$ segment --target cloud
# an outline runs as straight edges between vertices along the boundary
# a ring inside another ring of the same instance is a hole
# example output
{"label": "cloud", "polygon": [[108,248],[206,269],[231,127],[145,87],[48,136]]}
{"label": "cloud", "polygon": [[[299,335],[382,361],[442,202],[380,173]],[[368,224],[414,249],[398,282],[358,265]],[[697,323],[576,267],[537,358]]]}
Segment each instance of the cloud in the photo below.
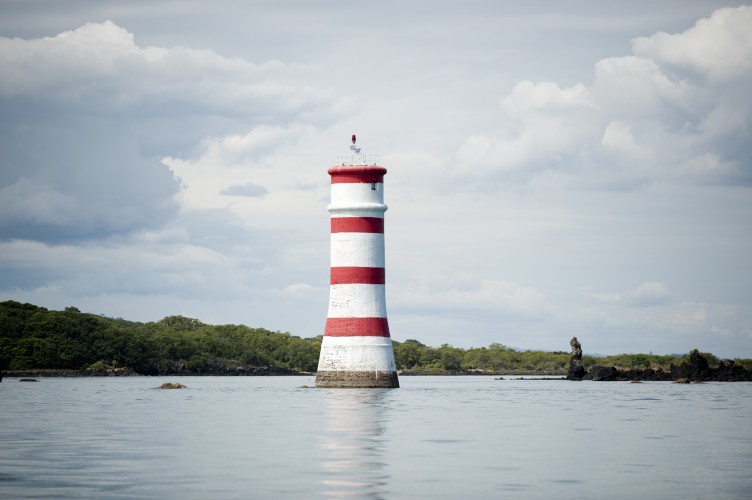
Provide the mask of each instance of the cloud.
{"label": "cloud", "polygon": [[545,296],[534,287],[521,285],[508,280],[486,279],[479,279],[469,275],[455,275],[448,279],[435,280],[422,283],[419,288],[403,289],[395,288],[395,303],[398,303],[400,311],[408,311],[416,309],[431,310],[438,314],[459,313],[464,314],[468,311],[482,311],[494,315],[533,318],[547,315]]}
{"label": "cloud", "polygon": [[631,292],[626,295],[625,300],[626,304],[635,307],[648,307],[662,305],[668,303],[671,298],[671,291],[666,285],[660,282],[644,282]]}
{"label": "cloud", "polygon": [[625,292],[601,291],[590,291],[585,293],[585,295],[597,301],[605,304],[635,307],[649,307],[665,305],[671,301],[672,293],[670,289],[662,282],[643,282],[633,290]]}
{"label": "cloud", "polygon": [[236,185],[230,186],[221,191],[221,194],[226,195],[234,196],[257,197],[263,197],[269,192],[264,186],[256,185],[250,182],[242,185]]}
{"label": "cloud", "polygon": [[582,106],[589,107],[594,105],[589,91],[583,84],[579,83],[569,88],[561,88],[554,82],[540,82],[522,81],[513,88],[511,95],[502,100],[502,109],[513,115],[522,115],[529,110],[546,110],[570,113]]}
{"label": "cloud", "polygon": [[[71,242],[160,228],[179,214],[181,183],[162,159],[172,157],[189,157],[199,149],[222,150],[220,160],[235,163],[252,160],[291,139],[297,129],[288,124],[327,124],[348,110],[349,102],[331,91],[302,83],[308,68],[269,61],[257,65],[239,58],[227,58],[207,50],[137,46],[133,34],[110,21],[93,23],[50,37],[31,40],[0,38],[0,166],[0,240],[23,238],[46,242]],[[258,196],[261,192],[231,180],[215,190],[229,189],[232,193]]]}
{"label": "cloud", "polygon": [[468,179],[472,182],[478,180],[515,183],[527,180],[534,174],[559,165],[562,159],[577,154],[581,145],[594,131],[586,118],[596,112],[589,92],[581,83],[569,88],[562,88],[552,82],[538,82],[523,81],[516,85],[509,96],[502,100],[501,107],[515,129],[510,131],[506,137],[475,136],[468,138],[458,151],[458,165],[452,169],[461,176],[461,182]]}
{"label": "cloud", "polygon": [[752,18],[752,6],[741,6],[737,8],[723,8],[716,11],[710,18],[698,20],[694,27],[683,33],[673,35],[661,32],[649,37],[639,37],[632,41],[634,53],[641,57],[653,60],[663,65],[692,74],[699,78],[708,78],[715,81],[727,81],[746,76],[752,72],[752,36],[749,29]]}
{"label": "cloud", "polygon": [[554,82],[520,81],[500,103],[505,126],[498,135],[474,135],[466,139],[457,152],[458,173],[451,181],[489,188],[496,186],[528,183],[545,173],[556,174],[555,180],[576,188],[633,189],[657,182],[733,184],[752,184],[752,142],[750,138],[752,117],[752,47],[752,6],[720,9],[685,32],[676,34],[661,33],[632,40],[633,55],[602,59],[595,64],[595,81],[589,85],[579,83],[565,88]]}
{"label": "cloud", "polygon": [[299,127],[288,127],[259,125],[253,128],[244,135],[235,134],[219,138],[205,139],[205,149],[203,156],[205,160],[209,159],[231,165],[259,162],[265,156],[271,154],[281,147],[291,144],[298,140],[304,131]]}
{"label": "cloud", "polygon": [[[125,245],[112,242],[105,244],[90,244],[85,247],[63,244],[49,245],[38,242],[17,240],[0,244],[3,256],[0,260],[0,269],[18,269],[37,270],[38,274],[32,273],[6,284],[25,289],[51,286],[64,289],[69,295],[78,296],[95,294],[100,290],[107,290],[114,293],[147,294],[171,293],[177,296],[193,296],[211,289],[214,296],[230,296],[242,288],[242,276],[232,268],[232,259],[228,256],[207,248],[183,243],[153,243],[139,242],[137,238]],[[96,282],[91,281],[90,276],[97,276]],[[65,262],[66,266],[59,266],[58,262]]]}

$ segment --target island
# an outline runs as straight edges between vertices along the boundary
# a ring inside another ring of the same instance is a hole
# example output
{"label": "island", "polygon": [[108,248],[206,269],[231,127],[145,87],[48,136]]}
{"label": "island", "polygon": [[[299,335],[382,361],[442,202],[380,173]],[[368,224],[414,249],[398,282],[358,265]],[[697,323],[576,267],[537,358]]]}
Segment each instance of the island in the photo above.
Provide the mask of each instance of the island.
{"label": "island", "polygon": [[[208,325],[196,319],[182,316],[169,316],[155,322],[142,323],[83,312],[73,306],[57,311],[26,303],[0,301],[0,375],[7,377],[176,375],[227,375],[237,376],[310,375],[316,372],[322,336],[302,338],[289,333],[242,325]],[[518,350],[495,342],[485,347],[460,348],[446,344],[436,347],[428,346],[416,340],[392,341],[399,375],[529,375],[554,376],[571,380],[708,380],[731,381],[752,380],[752,359],[720,359],[711,354],[692,349],[682,355],[622,354],[610,356],[583,355],[581,342],[575,338],[570,341],[571,351]]]}

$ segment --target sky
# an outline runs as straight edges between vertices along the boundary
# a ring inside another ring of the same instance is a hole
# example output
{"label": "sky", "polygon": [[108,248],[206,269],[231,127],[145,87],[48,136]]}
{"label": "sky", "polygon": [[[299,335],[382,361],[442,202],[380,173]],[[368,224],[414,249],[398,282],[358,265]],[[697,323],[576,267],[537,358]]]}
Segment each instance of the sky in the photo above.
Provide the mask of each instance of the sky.
{"label": "sky", "polygon": [[519,349],[569,350],[569,338],[577,335],[586,353],[685,353],[694,348],[728,358],[752,356],[752,7],[726,2],[686,0],[616,2],[588,1],[261,1],[148,1],[0,0],[0,300],[16,300],[55,309],[73,306],[87,312],[145,322],[180,314],[214,324],[243,324],[308,337],[323,334],[327,314],[329,269],[329,169],[348,148],[351,135],[389,171],[385,177],[387,306],[392,339],[469,348],[499,343]]}

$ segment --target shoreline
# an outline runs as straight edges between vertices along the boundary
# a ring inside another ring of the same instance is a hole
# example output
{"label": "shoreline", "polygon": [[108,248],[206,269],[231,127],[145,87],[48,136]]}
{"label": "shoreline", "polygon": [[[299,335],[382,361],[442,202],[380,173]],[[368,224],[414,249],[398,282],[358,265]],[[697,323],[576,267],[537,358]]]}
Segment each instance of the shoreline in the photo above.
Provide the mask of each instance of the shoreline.
{"label": "shoreline", "polygon": [[[189,373],[191,372],[143,374],[130,370],[125,370],[118,372],[103,373],[74,370],[53,370],[41,369],[39,370],[18,370],[3,372],[0,381],[4,379],[88,378],[133,377],[243,377],[274,376],[296,377],[301,376],[315,376],[316,372],[297,372],[287,369],[261,369],[255,372],[213,373]],[[439,377],[443,376],[458,377],[472,377],[479,376],[498,377],[493,380],[504,381],[570,381],[565,374],[559,373],[548,374],[534,373],[511,373],[507,372],[489,373],[474,371],[470,372],[434,372],[426,373],[410,372],[398,373],[399,377]],[[752,380],[743,378],[711,378],[703,379],[673,378],[669,372],[661,376],[597,378],[589,377],[582,380],[600,382],[628,382],[632,383],[647,382],[695,383],[708,382],[752,382]]]}
{"label": "shoreline", "polygon": [[[664,381],[684,383],[717,381],[722,382],[752,381],[752,372],[730,360],[720,360],[718,367],[711,367],[705,355],[696,350],[692,350],[689,362],[685,361],[677,366],[672,363],[669,370],[648,368],[624,370],[616,367],[595,365],[586,370],[579,359],[572,360],[568,373],[556,371],[543,372],[501,371],[492,371],[475,369],[459,370],[397,370],[397,376],[494,376],[501,380],[518,376],[520,380],[619,381],[640,382],[653,381]],[[317,372],[295,370],[287,367],[270,366],[257,366],[238,363],[231,360],[214,360],[202,369],[189,369],[186,362],[172,362],[168,365],[142,374],[129,367],[120,367],[98,363],[84,370],[46,369],[13,370],[5,372],[0,371],[0,382],[4,377],[32,379],[36,377],[43,378],[163,376],[313,376]],[[574,366],[580,368],[575,374]],[[538,377],[532,379],[523,377]]]}

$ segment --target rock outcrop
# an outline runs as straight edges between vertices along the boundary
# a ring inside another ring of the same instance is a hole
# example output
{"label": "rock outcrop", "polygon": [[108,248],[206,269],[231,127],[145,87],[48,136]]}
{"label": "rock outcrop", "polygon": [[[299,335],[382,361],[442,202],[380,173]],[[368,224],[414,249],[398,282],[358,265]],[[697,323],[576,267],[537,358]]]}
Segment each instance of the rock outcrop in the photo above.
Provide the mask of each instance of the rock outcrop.
{"label": "rock outcrop", "polygon": [[728,359],[720,360],[718,368],[710,367],[707,357],[696,349],[690,352],[689,361],[685,361],[678,365],[671,364],[670,372],[652,368],[621,370],[615,367],[593,366],[583,379],[597,381],[674,381],[678,383],[686,383],[710,381],[752,381],[752,372]]}
{"label": "rock outcrop", "polygon": [[720,360],[718,368],[710,368],[707,357],[696,349],[690,351],[690,357],[689,362],[685,361],[678,366],[671,364],[671,375],[674,380],[686,379],[692,382],[713,381],[752,381],[752,371],[747,370],[743,366],[735,364],[734,360],[724,359]]}
{"label": "rock outcrop", "polygon": [[567,380],[582,380],[587,373],[582,362],[582,350],[581,345],[577,338],[573,337],[570,342],[571,349],[569,369],[567,375]]}
{"label": "rock outcrop", "polygon": [[608,367],[597,365],[592,367],[590,371],[584,378],[585,380],[602,381],[668,381],[672,380],[671,374],[660,370],[655,370],[651,368],[643,369],[638,369],[620,370],[615,367]]}
{"label": "rock outcrop", "polygon": [[684,362],[678,366],[671,364],[671,374],[673,379],[676,380],[683,378],[696,381],[699,380],[709,380],[711,373],[708,362],[706,357],[696,349],[693,349],[690,353],[690,358],[689,362]]}
{"label": "rock outcrop", "polygon": [[174,383],[166,382],[168,383],[164,383],[158,388],[163,389],[181,389],[186,388],[186,386],[182,384],[178,383]]}
{"label": "rock outcrop", "polygon": [[119,367],[102,363],[101,361],[93,364],[85,370],[85,375],[90,376],[133,376],[138,374],[134,370],[128,367]]}
{"label": "rock outcrop", "polygon": [[618,376],[618,372],[615,367],[606,367],[598,365],[592,367],[589,373],[587,378],[594,381],[610,381],[617,380]]}

